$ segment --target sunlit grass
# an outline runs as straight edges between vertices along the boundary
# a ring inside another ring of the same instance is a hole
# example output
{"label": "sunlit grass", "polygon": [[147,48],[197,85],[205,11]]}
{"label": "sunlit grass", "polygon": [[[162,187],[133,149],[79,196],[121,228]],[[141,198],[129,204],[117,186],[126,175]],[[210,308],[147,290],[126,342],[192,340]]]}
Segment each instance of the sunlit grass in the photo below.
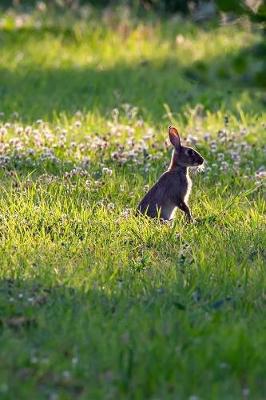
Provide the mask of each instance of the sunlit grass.
{"label": "sunlit grass", "polygon": [[[77,16],[36,11],[23,16],[14,12],[0,14],[1,57],[0,62],[0,178],[0,259],[1,263],[0,310],[0,395],[5,399],[191,399],[262,399],[265,392],[265,245],[265,121],[263,89],[256,79],[262,64],[253,51],[260,43],[260,31],[241,22],[230,26],[199,26],[176,17],[163,22],[155,18],[144,19],[113,13],[88,16],[84,10]],[[167,128],[170,123],[178,126],[183,139],[200,151],[206,159],[205,172],[193,174],[191,205],[196,224],[187,225],[179,210],[175,222],[166,224],[135,216],[136,205],[147,190],[167,167],[171,150],[167,140]]]}

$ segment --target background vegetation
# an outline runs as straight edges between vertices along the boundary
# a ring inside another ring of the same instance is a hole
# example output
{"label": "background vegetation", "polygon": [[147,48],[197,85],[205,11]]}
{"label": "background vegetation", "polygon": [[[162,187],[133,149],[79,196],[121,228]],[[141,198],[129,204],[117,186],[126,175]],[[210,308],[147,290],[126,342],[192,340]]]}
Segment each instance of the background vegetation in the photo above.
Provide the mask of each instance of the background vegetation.
{"label": "background vegetation", "polygon": [[[0,163],[1,167],[0,224],[0,397],[4,399],[191,399],[263,399],[265,395],[265,247],[265,99],[265,47],[262,25],[253,23],[245,16],[214,13],[200,4],[187,17],[175,14],[161,16],[149,9],[141,15],[133,8],[122,6],[96,10],[87,4],[78,5],[42,3],[33,4],[20,2],[10,8],[8,4],[0,11]],[[188,226],[179,211],[174,224],[166,224],[135,217],[135,209],[140,198],[166,167],[170,157],[167,128],[170,123],[178,126],[184,141],[196,147],[206,158],[205,172],[193,171],[192,211],[198,222]]]}

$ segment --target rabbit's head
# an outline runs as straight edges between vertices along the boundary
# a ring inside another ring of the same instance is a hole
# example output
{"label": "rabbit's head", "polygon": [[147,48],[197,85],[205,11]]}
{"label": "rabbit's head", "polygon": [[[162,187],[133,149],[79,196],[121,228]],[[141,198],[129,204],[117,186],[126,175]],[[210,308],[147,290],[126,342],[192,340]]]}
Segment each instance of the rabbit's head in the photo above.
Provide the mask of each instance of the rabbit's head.
{"label": "rabbit's head", "polygon": [[186,167],[198,166],[203,164],[204,160],[202,156],[196,151],[193,149],[189,147],[182,146],[181,143],[179,134],[176,128],[175,128],[171,126],[169,128],[169,138],[172,145],[174,146],[175,154],[174,153],[175,163],[178,165]]}

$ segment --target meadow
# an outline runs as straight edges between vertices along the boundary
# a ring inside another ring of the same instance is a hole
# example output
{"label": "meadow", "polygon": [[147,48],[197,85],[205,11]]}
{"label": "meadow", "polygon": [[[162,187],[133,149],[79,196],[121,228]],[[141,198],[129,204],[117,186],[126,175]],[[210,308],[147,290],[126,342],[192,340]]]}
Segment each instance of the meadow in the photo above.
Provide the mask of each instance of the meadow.
{"label": "meadow", "polygon": [[[40,399],[58,400],[73,399],[232,400],[241,399],[264,400],[266,395],[266,306],[265,163],[265,38],[260,28],[241,18],[229,23],[219,20],[197,23],[178,16],[160,18],[153,15],[138,17],[125,8],[96,12],[85,6],[73,11],[47,9],[41,2],[38,9],[0,11],[0,302],[0,399]],[[196,222],[188,225],[179,210],[174,223],[166,224],[135,215],[136,206],[143,195],[167,167],[171,152],[166,130],[170,124],[177,126],[184,142],[196,148],[206,159],[205,171],[191,171],[193,187],[190,203]]]}

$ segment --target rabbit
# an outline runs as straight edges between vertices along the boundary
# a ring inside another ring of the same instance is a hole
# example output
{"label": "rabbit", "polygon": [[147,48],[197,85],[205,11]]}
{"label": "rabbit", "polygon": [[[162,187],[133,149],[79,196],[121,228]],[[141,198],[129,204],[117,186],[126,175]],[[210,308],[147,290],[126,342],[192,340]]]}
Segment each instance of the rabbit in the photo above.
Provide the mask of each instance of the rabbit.
{"label": "rabbit", "polygon": [[137,208],[137,212],[148,216],[154,218],[158,217],[165,221],[173,219],[177,207],[184,212],[188,222],[192,222],[193,220],[191,212],[188,205],[188,201],[192,186],[192,182],[189,176],[188,169],[189,167],[202,165],[204,162],[204,158],[192,148],[183,146],[181,144],[179,133],[175,127],[170,126],[168,130],[170,142],[174,147],[170,164],[168,170],[162,174],[160,178],[142,199]]}

